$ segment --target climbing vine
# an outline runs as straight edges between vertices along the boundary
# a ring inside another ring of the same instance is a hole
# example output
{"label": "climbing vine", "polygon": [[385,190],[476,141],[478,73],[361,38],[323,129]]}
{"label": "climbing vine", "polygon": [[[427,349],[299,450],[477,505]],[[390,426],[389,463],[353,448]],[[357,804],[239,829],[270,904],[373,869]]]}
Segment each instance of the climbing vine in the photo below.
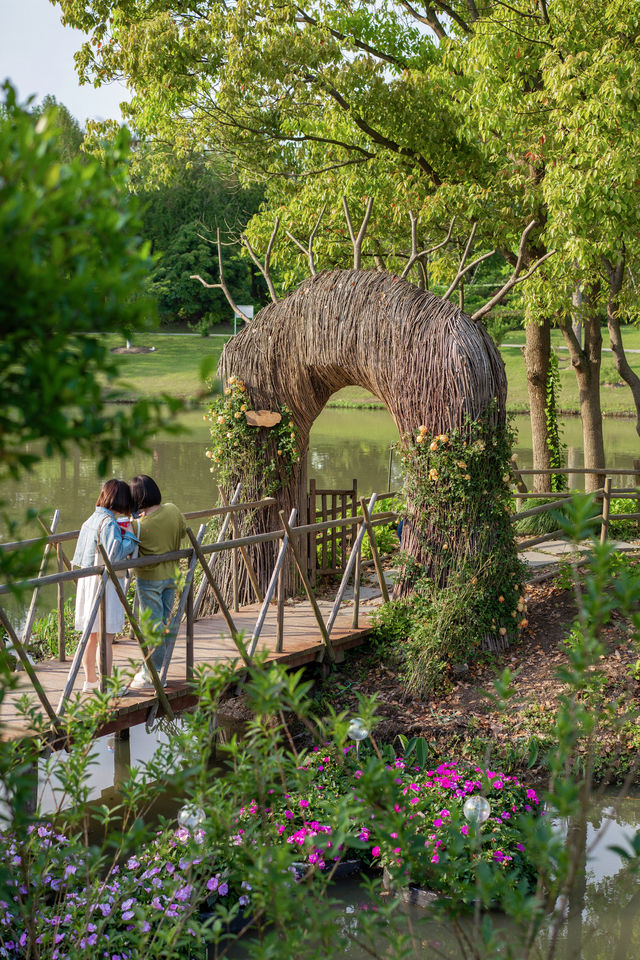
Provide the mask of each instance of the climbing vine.
{"label": "climbing vine", "polygon": [[210,424],[210,445],[205,456],[212,461],[211,472],[215,473],[224,487],[242,479],[246,487],[253,487],[264,496],[270,496],[286,485],[300,459],[299,444],[299,433],[289,408],[285,405],[279,408],[280,422],[269,428],[249,425],[247,414],[253,411],[244,382],[232,374],[228,379],[222,394],[213,401],[204,417]]}
{"label": "climbing vine", "polygon": [[[566,444],[562,442],[558,417],[558,400],[560,393],[560,380],[558,358],[556,353],[553,349],[550,354],[546,388],[545,412],[547,435],[547,445],[549,452],[551,469],[558,469],[564,466],[564,455],[566,448]],[[557,492],[567,489],[568,485],[567,476],[563,474],[551,474],[551,485],[552,491]]]}
{"label": "climbing vine", "polygon": [[409,507],[406,521],[419,544],[422,563],[406,558],[401,576],[411,581],[414,591],[410,599],[395,600],[379,615],[380,637],[388,633],[406,638],[400,647],[408,689],[415,694],[424,693],[440,685],[456,665],[472,660],[483,649],[498,650],[506,647],[528,624],[522,586],[525,569],[517,554],[510,517],[510,462],[512,435],[510,428],[496,428],[490,415],[446,434],[430,435],[424,425],[404,440],[405,488]]}

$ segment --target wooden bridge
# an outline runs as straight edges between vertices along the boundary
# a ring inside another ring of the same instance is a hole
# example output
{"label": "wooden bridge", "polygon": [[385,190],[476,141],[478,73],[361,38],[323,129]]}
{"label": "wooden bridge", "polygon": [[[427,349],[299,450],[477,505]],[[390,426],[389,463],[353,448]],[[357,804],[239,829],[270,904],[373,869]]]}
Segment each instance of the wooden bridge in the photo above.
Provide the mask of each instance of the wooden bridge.
{"label": "wooden bridge", "polygon": [[[263,510],[275,504],[273,499],[241,503],[239,486],[231,502],[221,507],[185,514],[187,522],[218,517],[223,522],[215,542],[205,543],[207,526],[203,523],[196,533],[188,526],[189,547],[171,553],[112,564],[101,546],[102,562],[90,568],[72,569],[63,547],[77,537],[79,531],[56,533],[59,514],[57,510],[50,527],[40,520],[46,534],[42,541],[25,541],[0,545],[5,550],[43,543],[44,551],[39,575],[19,585],[34,592],[20,637],[0,605],[0,621],[9,638],[10,648],[21,663],[16,689],[7,693],[0,709],[0,735],[4,740],[33,736],[33,727],[19,704],[25,693],[46,720],[52,742],[62,738],[62,720],[71,699],[79,694],[82,657],[88,641],[89,629],[84,631],[71,661],[67,661],[64,621],[64,587],[90,575],[100,577],[90,624],[97,616],[102,690],[107,690],[106,666],[105,587],[110,579],[122,601],[133,636],[119,638],[113,646],[113,662],[120,675],[130,677],[144,660],[153,679],[153,691],[127,691],[113,699],[110,720],[98,733],[105,734],[147,722],[160,713],[170,718],[196,704],[192,681],[195,668],[233,662],[240,671],[262,653],[291,667],[343,660],[345,651],[365,641],[372,630],[368,621],[372,606],[389,597],[384,574],[375,546],[374,526],[395,521],[394,512],[373,513],[376,501],[394,496],[390,493],[360,500],[360,512],[356,511],[354,484],[353,496],[347,505],[343,491],[338,491],[341,511],[333,498],[330,518],[296,526],[296,510],[287,518],[281,513],[281,528],[252,536],[239,536],[237,522],[240,512]],[[161,670],[155,669],[137,611],[130,605],[118,579],[159,560],[177,561],[184,570],[184,580],[172,621],[178,637],[168,650]],[[58,658],[33,664],[27,650],[33,629],[38,593],[46,585],[55,585],[58,593]],[[317,540],[324,558],[330,543],[335,571],[337,543],[341,581],[329,597],[318,592],[316,563],[309,569],[308,555],[312,551],[315,561]],[[266,541],[277,544],[276,560],[265,593],[261,590],[247,548]],[[362,541],[368,532],[377,587],[366,596],[361,595]],[[233,564],[233,598],[227,604],[216,578],[216,563],[230,551]],[[293,564],[304,592],[304,601],[285,597],[283,586],[285,565]],[[239,606],[237,570],[243,563],[255,602]],[[199,616],[207,585],[216,597],[218,611],[212,616]],[[59,572],[46,575],[47,558],[54,550]],[[196,591],[193,578],[198,568],[203,572],[200,588]],[[0,598],[11,591],[8,585],[0,585]],[[322,491],[325,516],[328,491]],[[315,495],[311,520],[316,521]]]}

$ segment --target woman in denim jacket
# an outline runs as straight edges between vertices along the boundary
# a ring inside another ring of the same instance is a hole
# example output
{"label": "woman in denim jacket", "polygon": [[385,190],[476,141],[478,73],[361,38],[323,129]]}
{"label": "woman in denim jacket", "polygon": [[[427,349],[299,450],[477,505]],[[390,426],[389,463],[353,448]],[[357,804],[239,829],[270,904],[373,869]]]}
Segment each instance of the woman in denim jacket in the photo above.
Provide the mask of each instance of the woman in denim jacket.
{"label": "woman in denim jacket", "polygon": [[[96,505],[95,511],[81,527],[72,563],[76,567],[89,567],[101,562],[97,546],[99,542],[103,545],[111,561],[116,563],[131,555],[137,545],[137,541],[130,529],[123,529],[116,519],[117,514],[131,515],[131,492],[128,484],[122,480],[110,479],[104,484]],[[111,581],[107,581],[106,599],[107,673],[111,674],[112,658],[111,644],[115,635],[124,628],[124,611]],[[100,581],[100,577],[85,577],[78,581],[75,615],[75,629],[81,632],[86,631]],[[83,693],[98,688],[99,684],[96,667],[97,641],[96,617],[92,622],[90,635],[83,657],[83,665],[86,677],[83,687]]]}

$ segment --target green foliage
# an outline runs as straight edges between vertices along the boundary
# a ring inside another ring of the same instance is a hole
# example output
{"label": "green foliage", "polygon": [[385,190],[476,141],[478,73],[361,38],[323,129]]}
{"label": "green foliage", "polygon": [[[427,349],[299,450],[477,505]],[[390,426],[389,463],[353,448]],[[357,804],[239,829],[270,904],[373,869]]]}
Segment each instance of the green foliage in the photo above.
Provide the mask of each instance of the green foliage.
{"label": "green foliage", "polygon": [[[562,468],[565,464],[565,458],[566,444],[562,442],[558,417],[558,410],[560,387],[560,379],[557,353],[552,349],[549,358],[549,364],[547,378],[545,411],[546,427],[546,440],[549,453],[549,460],[550,468]],[[566,474],[553,474],[551,478],[551,488],[553,492],[560,492],[568,488],[568,479]]]}
{"label": "green foliage", "polygon": [[[39,660],[58,655],[58,610],[53,610],[46,615],[35,619],[33,625],[32,635],[29,648],[34,657]],[[75,650],[81,634],[75,630],[75,600],[70,597],[65,601],[64,610],[66,654],[72,654]]]}
{"label": "green foliage", "polygon": [[514,532],[519,535],[536,536],[552,532],[558,529],[556,514],[562,511],[562,506],[556,499],[540,497],[530,500],[523,501],[522,513],[535,506],[541,506],[547,504],[555,504],[554,509],[521,519],[514,520],[513,525]]}
{"label": "green foliage", "polygon": [[245,384],[233,374],[228,380],[221,395],[213,401],[206,416],[210,424],[211,444],[205,455],[216,465],[211,468],[225,485],[231,485],[241,478],[246,483],[255,484],[265,497],[270,495],[285,485],[300,457],[298,442],[298,431],[288,407],[282,406],[280,410],[281,421],[271,428],[249,426],[245,413],[252,409]]}
{"label": "green foliage", "polygon": [[[204,332],[214,325],[233,317],[222,291],[208,289],[190,277],[198,273],[208,284],[219,282],[215,228],[220,227],[224,250],[224,266],[225,280],[237,303],[259,303],[265,298],[266,286],[237,246],[229,241],[242,231],[247,221],[258,209],[262,191],[255,187],[243,189],[235,176],[216,165],[206,163],[196,156],[184,159],[162,153],[162,160],[148,147],[136,164],[134,178],[138,186],[137,192],[143,205],[142,233],[151,243],[156,259],[150,277],[149,290],[158,299],[161,322],[188,321],[192,328]],[[165,169],[158,169],[161,161]]]}
{"label": "green foliage", "polygon": [[62,160],[53,114],[47,112],[37,121],[17,105],[13,91],[6,86],[6,116],[0,124],[0,282],[4,293],[0,305],[0,387],[4,398],[0,418],[0,478],[17,477],[38,459],[32,444],[45,441],[45,454],[67,452],[71,444],[96,451],[99,471],[104,472],[109,456],[125,455],[132,445],[143,444],[148,431],[164,419],[165,404],[143,400],[116,410],[106,405],[119,396],[112,386],[119,373],[117,360],[103,343],[102,334],[114,331],[126,336],[147,324],[151,305],[138,295],[150,265],[145,247],[135,235],[140,225],[133,202],[126,192],[127,137],[123,133],[103,164],[96,161]]}
{"label": "green foliage", "polygon": [[521,593],[524,568],[516,553],[509,513],[511,430],[493,426],[489,415],[448,434],[430,437],[424,427],[405,440],[404,457],[409,522],[415,526],[423,556],[424,568],[405,560],[402,576],[411,583],[414,593],[410,598],[396,600],[379,612],[376,619],[378,640],[399,639],[404,628],[403,674],[409,693],[424,696],[443,684],[455,664],[476,658],[484,647],[503,644],[518,636],[518,629],[526,625],[525,606]]}

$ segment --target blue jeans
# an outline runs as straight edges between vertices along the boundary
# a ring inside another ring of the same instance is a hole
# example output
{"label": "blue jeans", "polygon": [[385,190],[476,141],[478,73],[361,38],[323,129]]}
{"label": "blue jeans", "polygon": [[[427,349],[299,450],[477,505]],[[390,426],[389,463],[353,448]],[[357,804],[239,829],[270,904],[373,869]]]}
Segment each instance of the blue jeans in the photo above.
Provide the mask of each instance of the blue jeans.
{"label": "blue jeans", "polygon": [[174,579],[148,580],[137,578],[137,592],[139,603],[140,613],[149,610],[151,615],[151,622],[154,628],[162,632],[162,640],[155,648],[151,657],[153,663],[157,670],[161,670],[168,641],[171,637],[171,633],[167,630],[169,624],[176,591]]}

